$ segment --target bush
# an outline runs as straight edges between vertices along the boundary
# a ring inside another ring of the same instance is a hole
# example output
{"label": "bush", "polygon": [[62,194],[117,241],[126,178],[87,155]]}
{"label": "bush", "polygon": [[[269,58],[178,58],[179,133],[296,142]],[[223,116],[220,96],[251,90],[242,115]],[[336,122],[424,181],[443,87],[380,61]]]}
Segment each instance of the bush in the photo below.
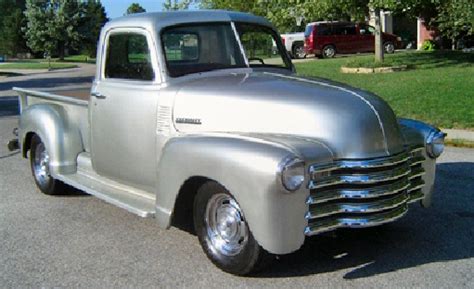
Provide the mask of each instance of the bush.
{"label": "bush", "polygon": [[436,45],[434,41],[430,40],[425,40],[422,45],[421,49],[424,51],[432,51],[436,50]]}

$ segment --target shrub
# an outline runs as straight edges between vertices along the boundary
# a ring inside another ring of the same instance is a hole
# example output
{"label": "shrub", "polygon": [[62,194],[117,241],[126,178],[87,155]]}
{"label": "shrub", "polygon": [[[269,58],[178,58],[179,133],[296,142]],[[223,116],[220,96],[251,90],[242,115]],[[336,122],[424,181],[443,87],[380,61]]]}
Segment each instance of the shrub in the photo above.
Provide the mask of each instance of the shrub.
{"label": "shrub", "polygon": [[434,41],[430,40],[425,40],[422,45],[421,49],[424,51],[434,51],[436,49],[436,45]]}

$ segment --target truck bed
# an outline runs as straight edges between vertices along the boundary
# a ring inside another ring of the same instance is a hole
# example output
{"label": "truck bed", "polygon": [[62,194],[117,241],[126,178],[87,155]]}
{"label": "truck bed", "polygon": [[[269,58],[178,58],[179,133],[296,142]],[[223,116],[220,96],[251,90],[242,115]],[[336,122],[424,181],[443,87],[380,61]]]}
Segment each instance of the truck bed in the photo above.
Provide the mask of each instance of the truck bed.
{"label": "truck bed", "polygon": [[80,88],[49,91],[42,91],[30,90],[16,87],[12,88],[19,94],[20,108],[20,114],[22,114],[24,110],[33,105],[38,104],[50,104],[63,107],[66,112],[65,116],[68,120],[68,122],[76,124],[80,131],[85,151],[89,151],[89,134],[88,111],[88,101],[90,93],[90,89],[82,86]]}

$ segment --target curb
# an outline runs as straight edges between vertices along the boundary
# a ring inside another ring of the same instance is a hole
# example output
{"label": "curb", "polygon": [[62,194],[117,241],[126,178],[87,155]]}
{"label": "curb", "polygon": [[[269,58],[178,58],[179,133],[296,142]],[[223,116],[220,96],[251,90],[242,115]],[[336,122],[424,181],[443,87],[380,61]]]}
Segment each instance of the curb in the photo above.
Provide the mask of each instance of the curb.
{"label": "curb", "polygon": [[408,69],[408,65],[402,65],[398,66],[384,67],[372,68],[358,67],[354,68],[348,67],[341,67],[341,72],[344,73],[366,74],[377,73],[389,73],[393,72],[404,71]]}

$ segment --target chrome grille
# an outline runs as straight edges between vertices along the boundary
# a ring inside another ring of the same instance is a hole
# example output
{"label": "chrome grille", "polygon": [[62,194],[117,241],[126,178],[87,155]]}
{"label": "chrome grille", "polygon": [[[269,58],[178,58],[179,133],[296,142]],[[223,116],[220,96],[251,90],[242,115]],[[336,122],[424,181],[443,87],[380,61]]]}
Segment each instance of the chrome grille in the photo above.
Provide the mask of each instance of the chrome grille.
{"label": "chrome grille", "polygon": [[406,212],[408,203],[423,198],[422,188],[424,184],[422,177],[424,173],[423,164],[424,159],[423,148],[416,148],[391,157],[366,160],[343,160],[321,165],[313,165],[309,167],[310,179],[308,186],[310,190],[310,195],[307,200],[308,210],[305,217],[308,221],[308,225],[305,230],[305,235],[312,235],[344,227],[365,227],[377,225],[392,221],[403,216]]}

